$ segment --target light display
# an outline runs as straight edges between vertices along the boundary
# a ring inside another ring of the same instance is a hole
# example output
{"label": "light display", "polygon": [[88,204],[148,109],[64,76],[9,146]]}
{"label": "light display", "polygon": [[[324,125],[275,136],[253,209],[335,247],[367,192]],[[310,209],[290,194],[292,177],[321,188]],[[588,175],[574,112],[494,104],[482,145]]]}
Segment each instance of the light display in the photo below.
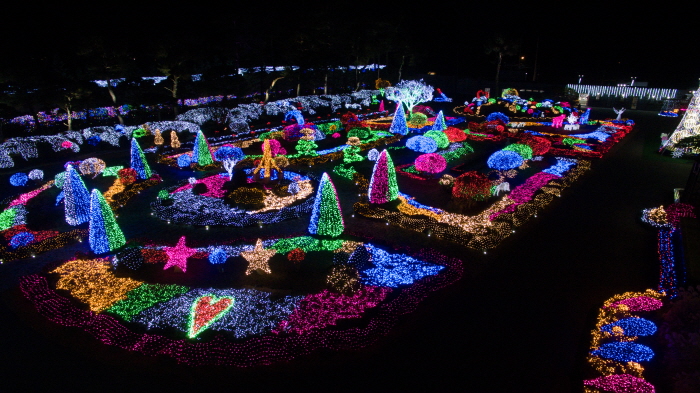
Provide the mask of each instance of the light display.
{"label": "light display", "polygon": [[605,325],[600,328],[601,331],[613,334],[623,334],[627,336],[648,336],[654,334],[657,330],[656,326],[652,321],[638,317],[632,317],[628,318],[624,318]]}
{"label": "light display", "polygon": [[63,187],[64,197],[65,219],[68,224],[74,226],[79,225],[90,220],[89,219],[90,199],[88,191],[83,181],[80,176],[71,165],[68,165],[65,180]]}
{"label": "light display", "polygon": [[434,153],[438,147],[437,142],[433,139],[425,136],[419,135],[409,138],[406,142],[406,147],[412,150],[423,153]]}
{"label": "light display", "polygon": [[694,92],[694,94],[679,124],[671,135],[665,148],[675,152],[676,151],[681,151],[685,153],[697,154],[700,150],[700,148],[694,146],[686,147],[681,149],[676,147],[683,139],[697,136],[700,132],[700,88]]}
{"label": "light display", "polygon": [[413,107],[423,102],[432,101],[434,88],[430,85],[426,85],[421,78],[421,80],[403,80],[396,84],[395,86],[387,87],[385,91],[385,97],[390,100],[400,103],[406,106],[408,113],[413,113]]}
{"label": "light display", "polygon": [[214,265],[220,265],[225,263],[228,258],[228,256],[225,249],[221,247],[217,247],[219,248],[216,248],[210,253],[208,258],[210,263]]}
{"label": "light display", "polygon": [[120,300],[126,299],[126,294],[140,285],[140,282],[127,278],[119,278],[113,275],[110,263],[104,259],[97,259],[83,260],[78,259],[67,262],[50,272],[61,275],[55,287],[69,291],[73,297],[88,305],[92,311],[97,312],[105,310]]}
{"label": "light display", "polygon": [[433,139],[436,143],[438,148],[443,149],[448,147],[450,143],[449,139],[443,131],[429,131],[424,134],[424,136]]}
{"label": "light display", "polygon": [[488,122],[495,121],[499,121],[503,123],[504,124],[508,124],[510,120],[509,117],[504,114],[500,112],[493,112],[486,117],[486,121]]}
{"label": "light display", "polygon": [[295,309],[286,320],[280,322],[278,330],[290,333],[307,334],[311,331],[321,329],[328,326],[336,324],[338,320],[349,318],[360,318],[365,309],[375,307],[384,300],[391,289],[386,287],[379,287],[367,286],[350,295],[335,293],[325,290],[317,294],[310,295],[301,300]]}
{"label": "light display", "polygon": [[277,251],[273,249],[264,249],[263,244],[261,239],[258,239],[253,250],[241,252],[240,255],[248,262],[248,266],[246,270],[245,274],[248,275],[257,270],[262,271],[268,274],[272,273],[269,266],[269,259],[276,254]]}
{"label": "light display", "polygon": [[449,142],[451,143],[456,142],[462,142],[466,140],[467,138],[466,133],[462,130],[458,128],[452,127],[448,127],[444,132],[447,137]]}
{"label": "light display", "polygon": [[525,160],[529,160],[533,158],[533,152],[531,147],[526,144],[521,144],[517,143],[515,144],[511,144],[502,149],[504,151],[512,151],[517,153]]}
{"label": "light display", "polygon": [[187,258],[188,258],[196,253],[196,250],[186,246],[186,241],[185,236],[182,236],[175,247],[164,247],[163,249],[168,256],[168,260],[163,269],[165,270],[171,267],[179,268],[182,272],[186,272],[187,266]]}
{"label": "light display", "polygon": [[131,166],[136,172],[138,179],[145,180],[151,178],[152,172],[145,158],[145,156],[136,138],[132,138],[131,141]]}
{"label": "light display", "polygon": [[515,152],[506,150],[499,150],[491,155],[488,159],[487,162],[488,167],[494,169],[503,171],[513,169],[519,167],[524,164],[523,157],[519,154]]}
{"label": "light display", "polygon": [[583,381],[584,386],[589,386],[594,388],[617,393],[655,393],[655,387],[643,379],[627,374],[620,374],[618,375],[609,375]]}
{"label": "light display", "polygon": [[443,131],[447,129],[448,128],[446,124],[444,115],[442,110],[440,110],[437,115],[433,124],[432,129],[438,131]]}
{"label": "light display", "polygon": [[211,149],[208,141],[204,135],[200,130],[196,136],[193,148],[192,161],[202,166],[214,164],[214,159],[212,155]]}
{"label": "light display", "polygon": [[260,177],[260,173],[261,169],[264,179],[270,179],[272,175],[273,168],[279,176],[282,171],[278,165],[273,157],[271,147],[271,140],[267,139],[263,143],[263,155],[258,166],[254,169],[253,174]]}
{"label": "light display", "polygon": [[563,123],[566,117],[567,116],[563,114],[552,118],[552,127],[555,128],[561,128],[563,127]]}
{"label": "light display", "polygon": [[29,179],[37,181],[41,181],[42,180],[44,176],[44,172],[42,170],[38,169],[33,169],[35,170],[31,170],[28,174]]}
{"label": "light display", "polygon": [[651,88],[631,86],[600,86],[592,85],[568,84],[566,88],[570,88],[581,94],[588,94],[592,96],[609,96],[621,98],[630,97],[640,97],[640,99],[663,99],[676,98],[678,95],[678,90],[674,89],[669,89]]}
{"label": "light display", "polygon": [[195,337],[227,313],[234,306],[234,298],[230,297],[218,297],[211,295],[205,295],[197,299],[192,305],[188,333],[189,338]]}
{"label": "light display", "polygon": [[613,107],[613,109],[617,116],[615,120],[620,121],[622,115],[626,110],[624,107],[620,109],[617,109]]}
{"label": "light display", "polygon": [[93,179],[103,172],[106,167],[106,165],[104,161],[100,159],[92,157],[93,158],[88,158],[84,160],[80,163],[79,168],[81,174],[86,176],[91,175]]}
{"label": "light display", "polygon": [[28,178],[27,174],[23,173],[14,173],[10,178],[10,184],[14,186],[25,186],[28,180]]}
{"label": "light display", "polygon": [[122,231],[116,222],[112,210],[107,203],[102,195],[97,189],[93,189],[90,200],[89,242],[90,247],[95,254],[100,254],[112,251],[124,245],[126,241]]}
{"label": "light display", "polygon": [[179,149],[181,146],[181,144],[178,137],[176,132],[173,129],[170,134],[170,138],[171,142],[170,145],[172,149]]}
{"label": "light display", "polygon": [[309,233],[318,235],[335,237],[340,235],[344,229],[344,223],[337,194],[334,186],[327,173],[324,173],[320,181],[313,207],[311,219],[308,229]]}
{"label": "light display", "polygon": [[398,186],[396,180],[396,174],[392,160],[387,150],[383,150],[380,154],[374,166],[368,192],[370,202],[377,204],[387,203],[395,200],[398,196]]}
{"label": "light display", "polygon": [[416,169],[419,171],[431,174],[439,173],[445,170],[447,162],[443,156],[439,154],[433,153],[423,154],[417,157],[414,164]]}
{"label": "light display", "polygon": [[401,102],[399,102],[396,109],[389,131],[394,134],[403,135],[407,135],[409,131],[405,115]]}
{"label": "light display", "polygon": [[187,292],[189,288],[181,285],[165,284],[152,284],[144,283],[128,292],[126,298],[115,303],[105,311],[110,313],[115,314],[127,321],[131,321],[133,317],[139,314],[143,311],[159,303],[166,302],[176,296]]}

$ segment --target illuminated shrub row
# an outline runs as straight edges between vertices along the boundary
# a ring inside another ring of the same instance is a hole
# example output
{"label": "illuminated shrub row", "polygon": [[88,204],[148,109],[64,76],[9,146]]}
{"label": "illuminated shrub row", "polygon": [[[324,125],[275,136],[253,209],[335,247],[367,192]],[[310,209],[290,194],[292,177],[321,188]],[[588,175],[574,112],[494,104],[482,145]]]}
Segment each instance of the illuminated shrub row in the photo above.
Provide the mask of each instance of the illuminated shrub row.
{"label": "illuminated shrub row", "polygon": [[[371,264],[355,269],[360,274],[334,268],[329,278],[340,290],[324,290],[304,296],[288,296],[272,299],[268,292],[248,289],[189,288],[181,285],[163,284],[150,284],[114,275],[109,259],[76,260],[67,262],[52,271],[59,276],[56,286],[70,294],[72,300],[53,290],[44,276],[31,275],[21,278],[20,289],[46,318],[62,325],[82,328],[103,343],[146,354],[171,356],[178,362],[193,365],[223,365],[250,366],[288,360],[319,348],[338,349],[362,348],[389,332],[398,320],[397,316],[411,310],[430,292],[450,284],[461,278],[461,262],[428,250],[409,255],[388,252],[365,243],[345,240],[323,240],[309,237],[260,242],[258,246],[277,254],[300,253],[321,249],[329,258],[344,254],[347,261],[356,260],[353,255],[360,252],[371,256]],[[243,256],[254,251],[248,245],[240,247],[222,246],[193,249],[199,256],[222,251],[231,256]],[[350,328],[340,328],[336,323],[343,319],[363,317],[369,308],[374,310],[366,323]],[[133,331],[121,321],[174,332],[171,336]],[[396,291],[400,292],[400,296],[386,296]],[[75,301],[88,305],[90,312]],[[370,282],[383,283],[380,287]],[[149,251],[158,251],[158,245]]]}
{"label": "illuminated shrub row", "polygon": [[[545,173],[538,173],[531,182],[514,189],[516,200],[506,196],[478,215],[473,217],[441,211],[432,211],[416,207],[408,203],[399,205],[399,211],[392,211],[368,202],[366,192],[354,206],[355,212],[365,217],[378,219],[403,228],[419,232],[426,233],[479,250],[495,248],[519,226],[525,223],[542,210],[557,196],[590,168],[590,161],[579,160],[576,166],[572,168],[562,177]],[[354,179],[362,191],[368,189],[367,179],[356,173]]]}

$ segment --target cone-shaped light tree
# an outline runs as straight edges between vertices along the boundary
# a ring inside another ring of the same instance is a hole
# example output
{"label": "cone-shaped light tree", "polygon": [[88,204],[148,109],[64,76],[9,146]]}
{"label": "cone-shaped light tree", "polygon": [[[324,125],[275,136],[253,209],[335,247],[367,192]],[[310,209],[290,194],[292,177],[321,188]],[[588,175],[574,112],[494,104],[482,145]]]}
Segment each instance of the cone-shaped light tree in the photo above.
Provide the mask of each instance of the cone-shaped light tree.
{"label": "cone-shaped light tree", "polygon": [[125,238],[115,219],[114,214],[101,193],[97,189],[93,189],[91,194],[90,201],[89,241],[90,247],[95,254],[100,254],[112,251],[124,245],[125,243]]}
{"label": "cone-shaped light tree", "polygon": [[440,110],[436,117],[435,121],[432,128],[433,130],[442,131],[446,130],[448,128],[447,127],[444,115],[442,111],[443,110]]}
{"label": "cone-shaped light tree", "polygon": [[408,133],[408,128],[406,119],[401,102],[398,102],[396,111],[391,125],[389,131],[394,134],[407,135]]}
{"label": "cone-shaped light tree", "polygon": [[152,172],[145,158],[145,156],[136,138],[131,139],[131,167],[136,171],[138,179],[145,180],[151,178]]}
{"label": "cone-shaped light tree", "polygon": [[209,144],[206,138],[200,130],[195,139],[193,152],[192,161],[197,163],[201,166],[209,165],[214,163],[214,158],[213,158]]}
{"label": "cone-shaped light tree", "polygon": [[318,189],[312,212],[311,220],[308,229],[309,233],[317,235],[335,237],[340,235],[344,230],[344,223],[340,206],[335,187],[326,172],[322,176]]}
{"label": "cone-shaped light tree", "polygon": [[371,203],[380,204],[390,202],[398,198],[398,189],[395,170],[392,160],[387,150],[383,150],[380,154],[375,164],[369,186],[369,199]]}
{"label": "cone-shaped light tree", "polygon": [[82,179],[76,170],[70,165],[68,165],[63,188],[64,197],[65,217],[67,224],[74,226],[79,225],[89,220],[90,199],[88,191]]}
{"label": "cone-shaped light tree", "polygon": [[[665,147],[670,150],[676,150],[678,144],[685,138],[696,137],[700,134],[700,88],[694,94],[684,115],[681,121],[668,140],[667,144]],[[695,154],[700,152],[700,147],[696,146],[684,146],[686,145],[681,143],[682,147],[689,153]]]}

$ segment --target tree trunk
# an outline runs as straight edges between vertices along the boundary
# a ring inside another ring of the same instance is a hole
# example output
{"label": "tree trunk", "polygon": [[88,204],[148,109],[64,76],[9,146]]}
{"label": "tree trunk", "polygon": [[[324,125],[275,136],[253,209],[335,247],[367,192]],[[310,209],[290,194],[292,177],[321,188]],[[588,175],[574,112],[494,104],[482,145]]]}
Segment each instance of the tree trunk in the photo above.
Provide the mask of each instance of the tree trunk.
{"label": "tree trunk", "polygon": [[398,73],[398,80],[399,82],[402,81],[402,69],[404,65],[405,59],[405,55],[402,55],[402,58]]}
{"label": "tree trunk", "polygon": [[301,83],[299,82],[298,82],[296,90],[296,96],[299,97],[300,93],[300,87]]}
{"label": "tree trunk", "polygon": [[265,102],[268,102],[269,98],[269,94],[272,89],[277,82],[277,81],[282,79],[285,77],[278,77],[273,80],[270,86],[265,92]]}
{"label": "tree trunk", "polygon": [[117,115],[120,124],[123,125],[124,123],[123,117],[122,117],[117,108],[117,104],[116,95],[112,87],[111,83],[111,79],[107,79],[107,88],[114,105]]}
{"label": "tree trunk", "polygon": [[66,103],[64,107],[65,110],[67,114],[67,130],[69,131],[73,131],[72,126],[72,112],[70,103]]}
{"label": "tree trunk", "polygon": [[324,76],[324,95],[327,95],[328,93],[328,72],[326,69],[326,72]]}

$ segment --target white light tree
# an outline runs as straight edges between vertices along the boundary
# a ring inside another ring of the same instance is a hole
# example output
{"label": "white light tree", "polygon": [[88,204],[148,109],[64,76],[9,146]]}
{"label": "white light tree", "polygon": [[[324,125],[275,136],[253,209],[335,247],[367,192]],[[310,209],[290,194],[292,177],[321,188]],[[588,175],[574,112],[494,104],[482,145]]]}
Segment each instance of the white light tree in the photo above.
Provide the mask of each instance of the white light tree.
{"label": "white light tree", "polygon": [[400,102],[404,104],[409,114],[412,113],[413,107],[421,103],[432,100],[434,88],[430,85],[426,85],[421,78],[421,80],[405,80],[398,83],[397,85],[387,88],[385,92],[386,98],[391,100]]}
{"label": "white light tree", "polygon": [[676,156],[681,156],[686,151],[695,154],[700,152],[700,147],[694,146],[697,142],[689,144],[685,141],[681,144],[681,140],[688,138],[697,139],[700,134],[700,88],[694,94],[684,115],[681,121],[664,146],[662,150],[667,149],[674,151],[674,153],[679,152]]}

